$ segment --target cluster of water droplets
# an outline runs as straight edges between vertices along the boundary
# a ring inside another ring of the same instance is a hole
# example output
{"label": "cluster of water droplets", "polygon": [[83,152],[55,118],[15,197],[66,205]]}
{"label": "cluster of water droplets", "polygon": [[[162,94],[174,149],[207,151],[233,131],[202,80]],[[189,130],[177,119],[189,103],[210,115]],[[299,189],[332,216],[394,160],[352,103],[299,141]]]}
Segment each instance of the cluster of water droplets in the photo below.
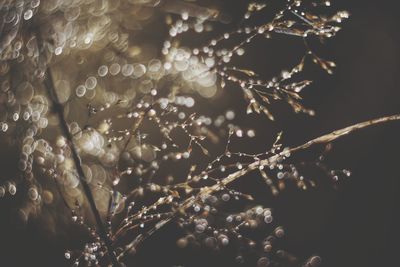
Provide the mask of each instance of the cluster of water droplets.
{"label": "cluster of water droplets", "polygon": [[[183,44],[179,38],[185,34],[192,34],[197,38],[203,33],[213,33],[213,21],[226,22],[222,12],[184,1],[136,0],[122,1],[98,0],[17,0],[8,4],[0,3],[1,20],[0,45],[0,135],[19,147],[18,175],[26,185],[26,197],[29,202],[18,211],[25,222],[32,212],[36,214],[44,207],[55,208],[58,202],[64,202],[72,212],[72,221],[86,226],[93,239],[78,253],[66,252],[65,257],[77,266],[84,260],[88,265],[97,265],[106,253],[106,248],[85,216],[87,204],[82,184],[88,184],[100,215],[107,221],[109,235],[119,241],[138,229],[145,230],[152,225],[170,219],[180,210],[178,224],[190,233],[176,242],[180,248],[197,243],[215,251],[239,242],[237,262],[244,262],[243,249],[256,250],[259,243],[263,249],[257,252],[257,267],[269,266],[274,258],[289,257],[285,251],[275,249],[275,243],[284,236],[283,227],[276,227],[264,240],[253,240],[241,234],[242,229],[252,230],[269,226],[274,223],[271,210],[257,206],[244,211],[226,213],[222,207],[238,201],[253,201],[252,196],[224,187],[196,198],[198,189],[206,190],[219,184],[219,179],[247,168],[271,155],[281,155],[277,161],[270,164],[259,164],[258,170],[274,194],[281,189],[284,180],[294,180],[304,190],[306,183],[296,165],[283,163],[291,154],[279,148],[258,154],[232,152],[229,148],[230,138],[255,138],[256,130],[235,124],[238,111],[229,108],[215,115],[197,110],[200,102],[223,93],[223,88],[228,84],[239,87],[248,103],[247,113],[265,113],[269,118],[273,118],[267,107],[270,100],[284,99],[297,111],[313,114],[298,103],[300,92],[310,81],[286,82],[302,71],[305,57],[310,57],[329,73],[335,64],[320,58],[310,50],[298,65],[268,80],[259,79],[253,71],[234,66],[234,57],[245,55],[245,46],[261,36],[267,39],[274,34],[294,35],[303,38],[313,34],[327,39],[340,30],[330,22],[340,22],[349,15],[344,11],[329,18],[320,17],[309,20],[302,10],[302,1],[289,1],[286,9],[277,13],[276,21],[256,26],[244,26],[221,34],[195,47]],[[156,20],[160,11],[166,13],[167,37],[157,49],[145,36],[146,24]],[[196,156],[209,156],[215,152],[211,149],[229,139],[225,151],[202,170],[196,169]],[[15,196],[21,179],[10,178],[0,184],[0,197]],[[284,19],[285,13],[291,13],[306,24],[308,30],[300,31],[295,24]],[[248,21],[253,14],[264,9],[264,4],[250,3],[243,18]],[[181,163],[193,165],[184,181],[177,172]],[[349,176],[349,171],[327,171],[328,175],[335,181],[341,175]],[[119,227],[112,227],[114,215],[127,212]],[[60,127],[62,116],[72,137],[63,136]],[[178,167],[170,173],[161,173],[162,168],[172,163]],[[321,261],[317,256],[307,261],[306,266],[315,267]],[[84,175],[80,178],[76,164],[81,167]],[[133,206],[134,201],[142,202],[142,207]],[[196,199],[191,205],[185,206],[187,200]],[[75,149],[79,156],[79,162],[73,157]],[[324,165],[318,160],[318,166],[325,170]],[[138,42],[142,33],[144,43]]]}

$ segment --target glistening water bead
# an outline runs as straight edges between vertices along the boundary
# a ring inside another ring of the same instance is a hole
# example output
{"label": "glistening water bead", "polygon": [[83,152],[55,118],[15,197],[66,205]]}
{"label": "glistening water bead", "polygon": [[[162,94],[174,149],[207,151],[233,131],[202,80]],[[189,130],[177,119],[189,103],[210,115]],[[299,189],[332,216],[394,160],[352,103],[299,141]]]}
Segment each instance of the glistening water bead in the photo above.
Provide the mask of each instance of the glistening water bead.
{"label": "glistening water bead", "polygon": [[86,88],[88,88],[83,85],[79,85],[76,89],[76,95],[79,97],[81,97],[85,95],[86,91]]}
{"label": "glistening water bead", "polygon": [[9,183],[8,187],[8,191],[10,195],[15,195],[17,191],[17,189],[14,183]]}
{"label": "glistening water bead", "polygon": [[97,83],[97,79],[93,76],[91,76],[87,78],[85,82],[85,86],[88,90],[92,90],[96,87]]}
{"label": "glistening water bead", "polygon": [[109,68],[109,70],[110,74],[114,76],[118,74],[120,72],[121,68],[121,66],[117,63],[113,63]]}
{"label": "glistening water bead", "polygon": [[29,198],[33,201],[37,200],[39,195],[39,194],[36,188],[35,187],[31,187],[30,189],[29,187],[28,194]]}
{"label": "glistening water bead", "polygon": [[108,71],[108,67],[105,65],[101,65],[98,69],[98,75],[101,77],[103,77],[107,75]]}
{"label": "glistening water bead", "polygon": [[125,66],[124,64],[121,70],[123,76],[129,76],[133,74],[134,70],[134,69],[133,65],[129,64],[125,64]]}

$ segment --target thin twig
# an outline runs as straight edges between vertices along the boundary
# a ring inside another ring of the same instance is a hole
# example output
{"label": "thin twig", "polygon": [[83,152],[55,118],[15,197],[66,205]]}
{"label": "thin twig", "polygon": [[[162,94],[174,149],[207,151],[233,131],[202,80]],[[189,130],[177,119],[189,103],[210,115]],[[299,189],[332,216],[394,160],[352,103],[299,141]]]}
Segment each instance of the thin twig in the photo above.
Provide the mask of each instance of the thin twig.
{"label": "thin twig", "polygon": [[312,146],[319,144],[327,144],[339,138],[349,134],[355,131],[374,125],[390,121],[400,120],[400,114],[389,116],[363,122],[338,130],[332,132],[309,141],[308,142],[296,147],[288,149],[266,159],[260,161],[254,162],[243,169],[235,172],[229,175],[225,179],[220,180],[219,184],[216,184],[199,192],[200,195],[209,194],[214,192],[218,190],[222,185],[224,186],[232,182],[251,171],[256,169],[260,166],[270,165],[277,162],[277,160],[283,156],[288,153],[292,154],[292,153],[307,149]]}

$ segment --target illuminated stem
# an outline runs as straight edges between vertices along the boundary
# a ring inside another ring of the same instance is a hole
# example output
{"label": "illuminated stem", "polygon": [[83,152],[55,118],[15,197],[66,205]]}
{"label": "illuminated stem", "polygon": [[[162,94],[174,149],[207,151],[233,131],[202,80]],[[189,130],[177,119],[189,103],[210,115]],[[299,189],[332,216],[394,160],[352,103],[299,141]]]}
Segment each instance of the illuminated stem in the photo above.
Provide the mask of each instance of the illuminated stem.
{"label": "illuminated stem", "polygon": [[292,153],[307,149],[312,146],[319,144],[327,144],[339,138],[349,134],[355,131],[374,125],[386,122],[400,120],[400,114],[396,114],[398,115],[394,115],[371,120],[352,125],[339,130],[336,130],[330,133],[311,140],[299,146],[292,148],[286,150],[277,154],[266,159],[251,163],[247,167],[233,173],[222,179],[219,183],[200,191],[199,194],[201,195],[213,193],[221,188],[221,185],[225,186],[253,170],[257,169],[259,166],[263,166],[273,164],[277,162],[281,157],[288,153],[292,154]]}
{"label": "illuminated stem", "polygon": [[388,116],[363,122],[346,127],[321,136],[296,147],[285,150],[266,159],[254,162],[250,164],[246,167],[238,171],[234,172],[222,179],[217,183],[212,186],[202,188],[199,193],[194,196],[192,196],[183,201],[178,209],[169,217],[158,222],[154,227],[139,235],[130,243],[125,248],[125,250],[117,257],[119,258],[123,257],[130,249],[135,248],[146,239],[174,218],[181,212],[191,207],[201,198],[216,192],[252,171],[257,169],[261,166],[266,166],[277,163],[279,159],[289,153],[291,154],[297,152],[310,148],[312,146],[320,144],[327,144],[336,140],[357,130],[358,130],[386,122],[400,120],[400,114]]}

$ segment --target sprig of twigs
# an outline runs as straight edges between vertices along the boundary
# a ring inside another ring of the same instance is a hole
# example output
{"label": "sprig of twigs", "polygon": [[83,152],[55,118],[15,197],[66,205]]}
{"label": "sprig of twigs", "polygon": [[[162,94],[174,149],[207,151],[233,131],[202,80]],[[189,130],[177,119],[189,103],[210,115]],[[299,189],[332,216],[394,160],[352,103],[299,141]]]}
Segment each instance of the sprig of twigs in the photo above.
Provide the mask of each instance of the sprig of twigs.
{"label": "sprig of twigs", "polygon": [[125,246],[124,251],[119,254],[117,258],[121,259],[126,253],[132,249],[136,249],[142,242],[160,229],[165,225],[170,222],[181,212],[186,210],[196,203],[197,200],[205,196],[210,195],[224,188],[228,185],[254,170],[258,169],[261,166],[267,166],[275,163],[283,156],[305,150],[315,145],[328,144],[355,131],[379,124],[387,122],[400,120],[400,114],[383,117],[362,122],[337,130],[313,139],[301,145],[287,149],[270,157],[269,158],[254,162],[242,169],[232,173],[219,181],[215,184],[209,187],[203,187],[197,194],[192,196],[181,202],[178,209],[170,216],[158,222],[155,226],[144,233],[137,236],[132,242]]}

